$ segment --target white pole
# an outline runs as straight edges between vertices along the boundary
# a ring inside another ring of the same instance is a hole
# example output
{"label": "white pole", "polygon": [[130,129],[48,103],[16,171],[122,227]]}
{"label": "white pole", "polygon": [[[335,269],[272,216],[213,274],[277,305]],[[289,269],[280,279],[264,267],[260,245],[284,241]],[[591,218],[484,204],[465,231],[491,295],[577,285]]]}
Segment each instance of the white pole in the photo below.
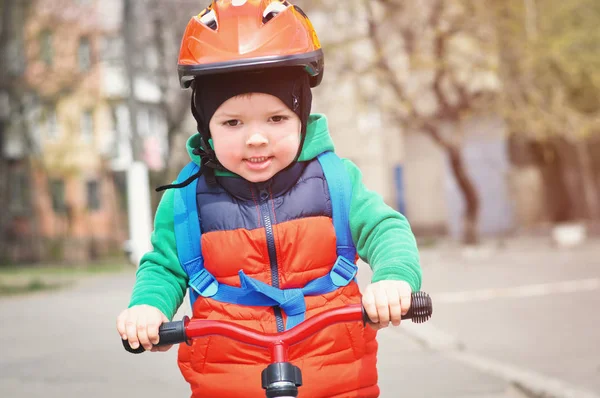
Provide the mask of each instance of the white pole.
{"label": "white pole", "polygon": [[133,264],[138,265],[141,258],[144,254],[152,249],[150,238],[153,229],[150,203],[151,202],[149,186],[148,169],[144,162],[140,161],[134,161],[127,170],[128,208],[128,214],[131,256],[131,260]]}
{"label": "white pole", "polygon": [[135,84],[135,68],[132,57],[136,52],[135,38],[137,33],[136,19],[134,13],[134,0],[123,0],[123,31],[125,42],[125,64],[129,91],[127,101],[129,113],[131,147],[133,156],[133,162],[127,170],[128,208],[131,260],[137,266],[143,254],[152,249],[150,238],[152,231],[151,199],[150,195],[148,169],[143,160],[143,142],[138,130],[137,115],[137,102]]}

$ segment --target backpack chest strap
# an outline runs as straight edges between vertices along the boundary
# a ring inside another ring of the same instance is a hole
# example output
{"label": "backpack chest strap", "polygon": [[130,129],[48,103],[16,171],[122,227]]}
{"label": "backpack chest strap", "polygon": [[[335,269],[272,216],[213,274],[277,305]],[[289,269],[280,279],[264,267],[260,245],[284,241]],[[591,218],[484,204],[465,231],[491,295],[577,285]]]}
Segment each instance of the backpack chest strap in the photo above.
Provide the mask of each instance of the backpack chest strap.
{"label": "backpack chest strap", "polygon": [[301,288],[279,289],[250,277],[240,270],[239,275],[241,288],[219,283],[214,276],[205,269],[201,270],[190,279],[190,286],[196,296],[208,297],[221,302],[251,306],[278,306],[285,312],[288,317],[285,329],[290,329],[303,321],[305,317],[306,306],[304,297],[327,294],[349,284],[355,277],[358,270],[357,266],[343,257],[339,256],[331,271],[326,275],[311,281]]}
{"label": "backpack chest strap", "polygon": [[[352,186],[349,176],[341,159],[334,152],[325,152],[317,157],[328,185],[332,209],[332,217],[336,235],[336,250],[338,257],[334,265],[328,274],[308,282],[303,288],[279,289],[247,276],[240,269],[239,274],[241,287],[237,287],[221,284],[204,267],[201,248],[201,234],[196,195],[197,180],[184,188],[176,190],[174,202],[175,231],[179,261],[189,277],[190,297],[192,305],[199,296],[212,298],[218,301],[249,306],[279,306],[288,316],[286,328],[291,328],[304,320],[306,308],[304,297],[329,293],[349,284],[355,277],[358,269],[354,262],[356,255],[356,249],[353,243],[349,221]],[[191,162],[180,173],[177,181],[184,181],[198,171],[198,166]]]}

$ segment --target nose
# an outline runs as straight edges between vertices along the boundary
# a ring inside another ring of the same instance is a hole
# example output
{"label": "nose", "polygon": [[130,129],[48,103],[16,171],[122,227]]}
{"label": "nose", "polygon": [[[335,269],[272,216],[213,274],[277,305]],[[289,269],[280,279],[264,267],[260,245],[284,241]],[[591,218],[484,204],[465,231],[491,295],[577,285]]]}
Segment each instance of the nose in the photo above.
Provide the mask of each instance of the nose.
{"label": "nose", "polygon": [[269,141],[265,135],[258,132],[257,132],[250,135],[245,143],[249,146],[259,146],[268,144]]}

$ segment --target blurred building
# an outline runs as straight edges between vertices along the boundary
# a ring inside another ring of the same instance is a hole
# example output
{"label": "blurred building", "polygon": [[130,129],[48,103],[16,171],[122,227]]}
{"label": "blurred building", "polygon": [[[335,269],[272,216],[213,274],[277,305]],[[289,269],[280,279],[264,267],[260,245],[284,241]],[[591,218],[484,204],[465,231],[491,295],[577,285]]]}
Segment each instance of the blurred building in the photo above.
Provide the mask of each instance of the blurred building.
{"label": "blurred building", "polygon": [[[19,99],[9,101],[10,123],[4,135],[3,156],[8,173],[7,188],[8,212],[0,226],[4,229],[4,254],[10,261],[63,260],[81,261],[112,253],[120,253],[127,234],[125,171],[131,161],[129,114],[126,103],[129,92],[123,61],[125,54],[121,30],[121,0],[39,0],[13,10],[11,47],[15,56],[11,76],[19,82]],[[166,154],[166,127],[159,104],[161,99],[160,91],[151,78],[152,68],[148,68],[136,81],[137,113],[138,128],[143,139],[144,158],[151,169],[162,169]]]}

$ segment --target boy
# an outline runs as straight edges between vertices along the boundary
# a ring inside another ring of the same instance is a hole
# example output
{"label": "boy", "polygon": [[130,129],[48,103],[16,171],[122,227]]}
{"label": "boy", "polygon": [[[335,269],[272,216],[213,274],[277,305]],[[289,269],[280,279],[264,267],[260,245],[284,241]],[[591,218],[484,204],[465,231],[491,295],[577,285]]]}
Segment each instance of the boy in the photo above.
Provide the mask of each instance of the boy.
{"label": "boy", "polygon": [[[380,196],[364,188],[358,168],[348,160],[339,161],[341,170],[351,183],[349,226],[354,247],[340,247],[339,233],[332,223],[332,182],[326,178],[319,156],[334,151],[325,116],[310,115],[311,89],[320,83],[323,71],[323,56],[316,34],[303,11],[283,0],[218,0],[190,21],[182,42],[179,64],[181,86],[192,87],[192,111],[198,123],[198,133],[188,140],[187,149],[199,171],[169,186],[158,208],[152,240],[154,249],[142,258],[129,307],[117,319],[118,332],[134,349],[140,344],[153,351],[164,351],[171,347],[153,347],[158,341],[158,326],[173,316],[191,285],[193,318],[227,320],[264,332],[279,333],[325,310],[361,301],[377,328],[400,324],[400,317],[409,310],[411,292],[420,289],[421,273],[416,243],[405,217],[385,205]],[[306,397],[378,397],[375,331],[358,324],[336,324],[290,349],[290,361],[302,369],[304,382],[300,395]],[[179,345],[179,367],[192,389],[192,397],[261,397],[260,374],[270,360],[268,351],[216,336],[193,341],[191,346]],[[194,195],[201,227],[201,269],[190,272],[181,256],[190,244],[175,234],[180,221],[175,203],[177,191],[195,183]],[[326,278],[344,257],[352,265],[357,254],[373,267],[373,279],[362,296],[352,275],[333,290],[299,294],[300,290],[319,278]],[[268,290],[295,292],[295,306],[286,301],[273,306],[224,298],[219,289],[262,294]]]}

